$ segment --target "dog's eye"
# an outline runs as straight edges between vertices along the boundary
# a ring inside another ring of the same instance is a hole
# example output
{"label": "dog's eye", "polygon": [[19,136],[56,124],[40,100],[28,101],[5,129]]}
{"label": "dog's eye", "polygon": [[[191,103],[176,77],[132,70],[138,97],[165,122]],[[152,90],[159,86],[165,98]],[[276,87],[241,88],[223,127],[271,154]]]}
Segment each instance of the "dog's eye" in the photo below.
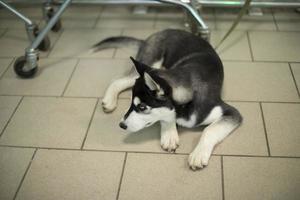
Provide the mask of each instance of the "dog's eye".
{"label": "dog's eye", "polygon": [[137,105],[137,108],[141,111],[145,111],[147,109],[147,105],[143,103],[141,103]]}

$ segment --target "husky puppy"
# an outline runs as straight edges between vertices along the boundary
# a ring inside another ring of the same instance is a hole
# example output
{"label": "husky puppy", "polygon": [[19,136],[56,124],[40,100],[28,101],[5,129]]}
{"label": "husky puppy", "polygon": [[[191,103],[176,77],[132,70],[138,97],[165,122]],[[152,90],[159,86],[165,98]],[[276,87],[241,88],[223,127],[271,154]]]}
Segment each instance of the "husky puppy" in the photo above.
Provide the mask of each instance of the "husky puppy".
{"label": "husky puppy", "polygon": [[134,132],[150,126],[156,122],[159,122],[161,126],[161,145],[164,150],[171,152],[175,151],[179,144],[179,139],[177,129],[177,125],[190,128],[200,126],[206,126],[198,144],[189,156],[188,163],[190,167],[194,170],[202,168],[208,164],[209,159],[216,144],[220,142],[241,124],[242,118],[238,110],[222,101],[221,96],[221,92],[223,80],[223,65],[218,55],[209,43],[199,37],[185,31],[168,29],[154,34],[149,37],[145,40],[140,40],[130,37],[113,37],[104,40],[94,46],[94,50],[132,45],[138,47],[138,52],[135,59],[131,57],[134,67],[129,75],[113,81],[106,91],[102,103],[103,108],[105,112],[111,112],[116,108],[118,95],[123,90],[133,87],[132,92],[132,102],[130,108],[124,116],[119,125],[123,129]]}

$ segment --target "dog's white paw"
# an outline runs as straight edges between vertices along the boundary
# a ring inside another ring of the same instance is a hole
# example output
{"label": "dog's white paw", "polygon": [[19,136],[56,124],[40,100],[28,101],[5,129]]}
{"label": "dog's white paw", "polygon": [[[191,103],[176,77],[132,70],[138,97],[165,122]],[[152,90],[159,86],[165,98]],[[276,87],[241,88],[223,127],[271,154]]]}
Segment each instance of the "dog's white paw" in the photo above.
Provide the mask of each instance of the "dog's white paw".
{"label": "dog's white paw", "polygon": [[117,100],[118,99],[114,98],[108,96],[105,96],[102,101],[102,105],[103,111],[109,113],[107,112],[111,112],[115,110],[117,106]]}
{"label": "dog's white paw", "polygon": [[188,162],[188,163],[191,169],[194,170],[201,169],[208,165],[209,159],[211,155],[212,150],[210,149],[212,148],[198,147],[189,155]]}
{"label": "dog's white paw", "polygon": [[161,140],[161,146],[165,151],[172,152],[176,152],[174,151],[178,148],[179,144],[179,138],[177,133],[169,133],[171,134],[166,134],[162,135]]}

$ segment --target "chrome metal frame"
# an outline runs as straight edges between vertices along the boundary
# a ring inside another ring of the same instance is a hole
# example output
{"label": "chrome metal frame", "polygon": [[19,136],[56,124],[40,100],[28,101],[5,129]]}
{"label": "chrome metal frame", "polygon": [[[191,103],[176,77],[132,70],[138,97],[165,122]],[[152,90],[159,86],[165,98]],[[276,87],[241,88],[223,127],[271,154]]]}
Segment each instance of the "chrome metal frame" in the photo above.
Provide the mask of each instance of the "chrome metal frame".
{"label": "chrome metal frame", "polygon": [[[29,39],[31,43],[25,52],[26,62],[25,70],[30,70],[37,67],[38,53],[37,48],[42,41],[47,35],[50,30],[56,23],[59,19],[62,14],[65,10],[71,3],[78,4],[91,4],[114,5],[158,5],[169,4],[181,7],[189,14],[195,23],[197,27],[197,32],[203,37],[209,40],[210,32],[208,26],[207,26],[199,13],[201,7],[240,7],[244,5],[244,0],[72,0],[46,0],[45,6],[49,6],[49,4],[54,3],[62,4],[59,7],[59,8],[38,35],[35,37],[34,33],[34,29],[36,26],[32,21],[9,5],[6,3],[41,3],[41,0],[29,0],[25,2],[20,0],[13,0],[15,1],[7,0],[5,4],[4,1],[0,0],[0,5],[7,9],[13,13],[25,22],[26,28],[28,35]],[[300,7],[300,0],[252,0],[250,7]]]}

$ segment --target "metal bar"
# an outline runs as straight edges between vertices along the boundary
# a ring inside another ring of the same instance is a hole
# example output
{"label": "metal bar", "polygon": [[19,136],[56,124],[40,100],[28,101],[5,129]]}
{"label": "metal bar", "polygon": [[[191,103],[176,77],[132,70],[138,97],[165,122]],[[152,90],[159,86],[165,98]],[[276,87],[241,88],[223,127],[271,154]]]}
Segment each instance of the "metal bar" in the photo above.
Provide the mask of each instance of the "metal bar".
{"label": "metal bar", "polygon": [[[223,0],[195,0],[201,5],[207,7],[241,7],[243,6],[245,1]],[[270,1],[266,1],[260,0],[262,1],[252,1],[250,5],[252,7],[300,7],[300,1]]]}
{"label": "metal bar", "polygon": [[176,0],[158,0],[159,2],[171,4],[180,6],[186,10],[193,16],[203,29],[208,29],[208,27],[204,22],[198,13],[190,4],[186,3]]}
{"label": "metal bar", "polygon": [[28,18],[23,15],[15,9],[2,1],[0,1],[0,4],[4,7],[10,11],[25,22],[27,25],[33,25],[33,22]]}
{"label": "metal bar", "polygon": [[36,49],[41,42],[44,38],[46,35],[54,25],[62,14],[67,7],[71,2],[73,0],[66,0],[59,8],[52,18],[49,21],[42,31],[40,32],[35,40],[31,45],[29,48],[30,49]]}
{"label": "metal bar", "polygon": [[[113,5],[135,5],[139,4],[148,5],[161,5],[161,3],[157,1],[149,0],[73,0],[71,4],[92,4]],[[251,4],[251,6],[256,7],[300,7],[300,1],[298,0],[291,0],[287,1],[279,0],[254,0]],[[195,1],[201,4],[201,6],[208,7],[240,7],[244,4],[244,0],[197,0]],[[26,4],[31,3],[33,4],[38,3],[40,4],[42,2],[39,0],[32,0],[28,1],[20,0],[8,0],[5,2],[10,3],[22,3]],[[64,1],[62,0],[58,0],[54,2],[63,3]]]}

